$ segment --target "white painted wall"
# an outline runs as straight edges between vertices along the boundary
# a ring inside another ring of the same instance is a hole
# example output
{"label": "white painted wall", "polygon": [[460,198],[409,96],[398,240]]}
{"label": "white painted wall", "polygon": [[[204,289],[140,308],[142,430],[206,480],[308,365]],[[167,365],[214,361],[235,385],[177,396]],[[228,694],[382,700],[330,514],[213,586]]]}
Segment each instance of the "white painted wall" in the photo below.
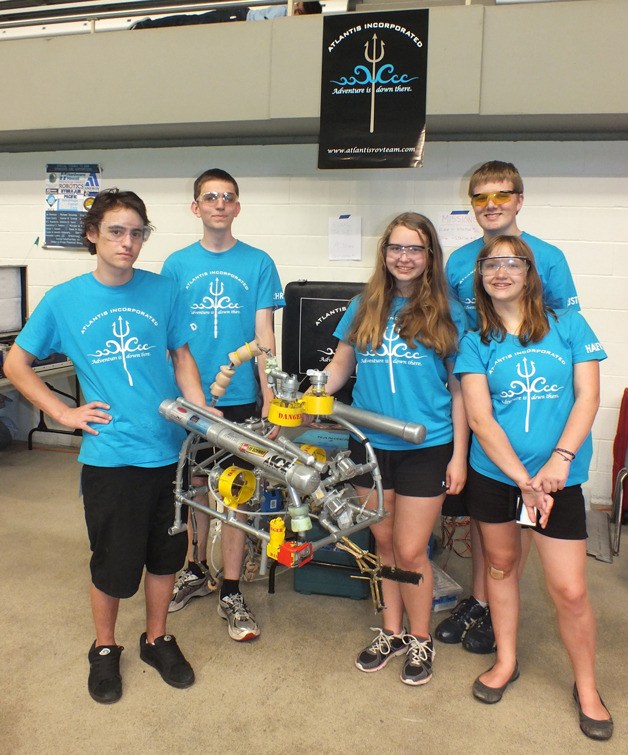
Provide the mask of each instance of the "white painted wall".
{"label": "white painted wall", "polygon": [[[103,170],[103,186],[135,190],[146,201],[151,219],[157,229],[142,251],[140,265],[157,272],[168,254],[200,236],[198,221],[189,211],[194,177],[207,167],[221,167],[232,173],[240,183],[242,211],[234,226],[236,237],[267,250],[275,258],[283,284],[302,278],[313,280],[366,280],[371,270],[377,237],[398,212],[414,209],[437,221],[440,212],[468,208],[467,185],[471,171],[487,159],[514,161],[524,178],[526,193],[518,225],[564,249],[579,291],[583,311],[610,355],[602,365],[602,403],[594,428],[594,450],[589,488],[593,499],[608,499],[611,494],[612,447],[622,392],[628,383],[628,142],[601,142],[427,143],[424,168],[413,170],[317,171],[317,147],[310,145],[254,146],[141,150],[74,151],[4,154],[0,163],[0,264],[28,264],[30,308],[35,306],[50,286],[93,268],[93,260],[86,252],[46,250],[35,244],[37,237],[43,240],[45,163],[99,162]],[[363,228],[363,261],[329,263],[327,251],[328,217],[343,213],[361,215]],[[19,413],[21,428],[27,428],[23,407]],[[280,341],[281,316],[277,320]]]}

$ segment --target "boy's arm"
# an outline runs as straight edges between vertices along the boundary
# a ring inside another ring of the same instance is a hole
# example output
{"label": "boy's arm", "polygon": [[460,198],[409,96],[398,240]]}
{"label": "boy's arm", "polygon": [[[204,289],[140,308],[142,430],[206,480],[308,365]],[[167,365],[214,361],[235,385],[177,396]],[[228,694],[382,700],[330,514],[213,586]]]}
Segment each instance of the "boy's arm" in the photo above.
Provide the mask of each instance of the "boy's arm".
{"label": "boy's arm", "polygon": [[200,376],[197,365],[191,353],[187,344],[170,352],[173,364],[176,382],[183,396],[186,400],[199,406],[206,406],[206,400],[202,385]]}
{"label": "boy's arm", "polygon": [[[273,354],[276,354],[276,344],[274,330],[274,310],[270,307],[257,310],[255,318],[255,339],[258,345],[271,350]],[[268,385],[266,371],[266,354],[261,354],[257,359],[257,363],[260,381],[263,402],[261,416],[267,418],[270,402],[274,396]]]}
{"label": "boy's arm", "polygon": [[35,356],[26,351],[15,342],[7,356],[4,366],[5,375],[22,395],[43,412],[60,424],[71,429],[79,429],[89,434],[97,435],[98,431],[87,423],[100,424],[108,424],[112,416],[101,409],[110,409],[108,404],[98,401],[94,401],[74,408],[67,405],[38,377],[32,367]]}

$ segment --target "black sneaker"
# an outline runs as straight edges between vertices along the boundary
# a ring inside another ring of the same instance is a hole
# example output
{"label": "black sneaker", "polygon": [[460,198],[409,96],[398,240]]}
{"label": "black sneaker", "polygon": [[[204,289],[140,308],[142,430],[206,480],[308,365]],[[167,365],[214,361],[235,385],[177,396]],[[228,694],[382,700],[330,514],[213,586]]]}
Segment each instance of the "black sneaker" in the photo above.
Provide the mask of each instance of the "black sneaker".
{"label": "black sneaker", "polygon": [[186,688],[192,685],[196,679],[193,670],[183,655],[173,635],[167,634],[157,638],[153,644],[147,643],[147,634],[143,633],[140,639],[140,658],[158,671],[165,682],[176,688]]}
{"label": "black sneaker", "polygon": [[449,616],[436,627],[435,634],[436,639],[444,643],[451,644],[460,643],[468,630],[484,615],[487,609],[483,606],[472,596],[461,601],[454,609]]}
{"label": "black sneaker", "polygon": [[484,614],[465,634],[462,644],[465,650],[477,654],[488,654],[496,651],[496,642],[489,608],[487,608]]}
{"label": "black sneaker", "polygon": [[432,677],[432,669],[435,652],[431,635],[427,640],[422,640],[413,635],[405,635],[404,640],[408,647],[406,659],[400,677],[402,682],[406,684],[416,686],[426,684]]}
{"label": "black sneaker", "polygon": [[391,658],[397,655],[407,652],[407,646],[404,641],[405,631],[403,628],[401,635],[396,635],[389,631],[379,628],[371,627],[371,630],[378,633],[372,642],[360,653],[355,662],[357,668],[367,673],[377,671],[384,667]]}
{"label": "black sneaker", "polygon": [[116,702],[122,697],[122,681],[119,667],[121,653],[124,647],[115,645],[111,646],[96,646],[94,641],[88,653],[90,668],[88,680],[88,690],[91,697],[97,702],[107,704]]}

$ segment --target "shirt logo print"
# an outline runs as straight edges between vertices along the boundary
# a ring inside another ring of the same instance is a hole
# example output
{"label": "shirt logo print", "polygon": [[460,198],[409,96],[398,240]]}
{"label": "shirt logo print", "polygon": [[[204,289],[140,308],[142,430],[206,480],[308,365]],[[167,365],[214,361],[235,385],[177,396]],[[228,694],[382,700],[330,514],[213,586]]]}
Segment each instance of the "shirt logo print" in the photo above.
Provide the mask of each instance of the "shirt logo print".
{"label": "shirt logo print", "polygon": [[218,338],[218,322],[219,314],[223,314],[241,309],[241,306],[237,303],[233,302],[229,296],[224,296],[224,285],[217,276],[214,281],[209,285],[209,295],[202,298],[201,302],[192,304],[192,310],[198,312],[206,311],[213,315],[213,332],[214,338]]}
{"label": "shirt logo print", "polygon": [[132,376],[128,368],[127,361],[127,355],[138,356],[147,351],[156,347],[145,344],[141,344],[138,338],[130,335],[131,331],[129,321],[125,319],[124,324],[121,316],[118,316],[117,321],[118,326],[116,331],[116,322],[112,322],[112,332],[114,339],[107,340],[104,348],[87,355],[98,358],[98,361],[113,361],[117,355],[119,355],[130,386],[134,385]]}
{"label": "shirt logo print", "polygon": [[530,427],[531,402],[536,398],[545,397],[551,397],[547,394],[555,394],[564,387],[555,384],[549,385],[545,377],[539,376],[535,378],[536,370],[535,361],[528,361],[525,356],[516,366],[517,373],[521,380],[512,380],[510,384],[510,389],[501,392],[500,396],[505,403],[510,403],[511,400],[520,400],[522,399],[526,401],[526,410],[524,426],[524,432],[528,434]]}
{"label": "shirt logo print", "polygon": [[374,351],[370,349],[364,352],[366,356],[385,357],[388,363],[388,368],[391,393],[396,394],[396,389],[394,371],[394,366],[395,362],[408,360],[419,361],[427,357],[419,352],[414,352],[409,350],[407,345],[398,335],[395,329],[395,320],[391,319],[383,335],[383,341],[379,348]]}

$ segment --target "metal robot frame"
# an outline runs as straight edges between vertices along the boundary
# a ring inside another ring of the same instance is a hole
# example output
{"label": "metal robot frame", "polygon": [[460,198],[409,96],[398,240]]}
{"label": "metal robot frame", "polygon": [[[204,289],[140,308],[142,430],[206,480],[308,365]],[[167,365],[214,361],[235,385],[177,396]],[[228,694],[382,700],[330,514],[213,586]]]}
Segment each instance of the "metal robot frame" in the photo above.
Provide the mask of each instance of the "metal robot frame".
{"label": "metal robot frame", "polygon": [[[383,608],[380,585],[382,578],[418,583],[422,575],[381,564],[377,556],[361,549],[349,539],[351,535],[381,521],[386,516],[381,476],[374,450],[362,428],[376,429],[418,444],[425,439],[425,428],[421,424],[409,423],[342,404],[324,392],[328,375],[323,371],[309,370],[310,389],[301,395],[297,377],[279,370],[276,357],[252,342],[229,354],[229,365],[223,365],[210,389],[213,398],[211,408],[224,393],[238,365],[264,352],[267,356],[268,383],[274,394],[267,421],[253,418],[243,423],[235,423],[181,398],[164,400],[158,409],[163,416],[189,431],[180,451],[175,483],[175,518],[169,533],[176,534],[187,530],[187,523],[182,520],[182,504],[242,530],[261,543],[260,574],[265,574],[269,558],[288,567],[299,567],[311,560],[315,551],[332,543],[354,556],[362,577],[370,581],[372,599],[376,610]],[[329,453],[310,445],[299,445],[287,436],[295,436],[308,415],[344,428],[356,436],[365,448],[367,460],[365,464],[355,464],[346,448]],[[350,480],[367,472],[371,472],[377,502],[375,508],[367,508],[357,498]],[[223,505],[223,511],[195,501],[194,496],[207,493]],[[196,463],[196,452],[207,448],[215,450],[204,462]],[[191,476],[207,475],[207,486],[191,486]],[[322,537],[311,538],[312,519],[326,532]],[[247,462],[246,467],[238,466],[238,459]]]}

